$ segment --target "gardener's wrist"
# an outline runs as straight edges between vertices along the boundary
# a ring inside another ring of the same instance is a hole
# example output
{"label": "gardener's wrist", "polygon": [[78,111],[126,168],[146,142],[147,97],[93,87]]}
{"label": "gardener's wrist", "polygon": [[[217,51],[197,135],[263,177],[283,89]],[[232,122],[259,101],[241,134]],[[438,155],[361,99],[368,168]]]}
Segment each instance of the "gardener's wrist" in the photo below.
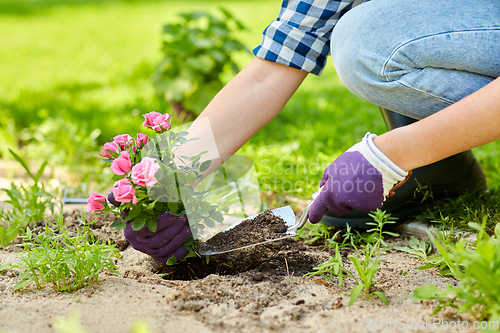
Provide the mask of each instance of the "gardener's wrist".
{"label": "gardener's wrist", "polygon": [[417,155],[411,145],[406,145],[402,139],[398,140],[400,137],[399,133],[397,133],[398,129],[394,129],[373,139],[373,143],[387,158],[404,171],[408,172],[416,168],[424,165],[416,159]]}

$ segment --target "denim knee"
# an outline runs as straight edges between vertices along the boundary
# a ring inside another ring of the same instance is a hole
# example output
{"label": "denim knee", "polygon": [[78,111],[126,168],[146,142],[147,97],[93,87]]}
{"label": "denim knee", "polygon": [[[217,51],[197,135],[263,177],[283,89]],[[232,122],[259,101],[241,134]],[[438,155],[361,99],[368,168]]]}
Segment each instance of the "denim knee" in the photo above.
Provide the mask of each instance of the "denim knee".
{"label": "denim knee", "polygon": [[359,97],[371,103],[377,104],[377,96],[381,86],[387,81],[383,74],[383,66],[387,56],[379,53],[377,44],[372,40],[376,34],[370,27],[376,26],[375,18],[367,15],[361,10],[364,4],[362,4],[350,11],[341,18],[333,30],[331,38],[331,55],[337,73],[342,82],[348,89]]}
{"label": "denim knee", "polygon": [[[418,119],[428,116],[454,103],[478,90],[500,75],[500,4],[497,0],[485,0],[479,5],[464,11],[462,7],[470,6],[458,0],[452,0],[436,3],[432,0],[386,0],[382,1],[374,0],[362,4],[349,11],[339,20],[332,33],[331,40],[331,55],[339,77],[349,90],[366,101]],[[499,15],[492,15],[493,11]]]}

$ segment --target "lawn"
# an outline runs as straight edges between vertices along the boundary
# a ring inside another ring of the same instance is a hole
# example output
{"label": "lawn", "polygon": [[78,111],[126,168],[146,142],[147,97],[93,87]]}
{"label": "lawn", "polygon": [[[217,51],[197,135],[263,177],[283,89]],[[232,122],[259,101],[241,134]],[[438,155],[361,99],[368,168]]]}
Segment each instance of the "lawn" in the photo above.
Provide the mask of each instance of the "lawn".
{"label": "lawn", "polygon": [[[4,143],[0,148],[1,158],[10,159],[6,149],[12,148],[26,158],[39,163],[48,158],[53,175],[61,168],[73,176],[62,181],[69,182],[73,195],[85,196],[92,191],[98,191],[110,185],[110,175],[99,158],[100,146],[117,134],[143,131],[140,125],[141,114],[151,111],[170,112],[169,106],[155,95],[151,77],[161,58],[161,28],[163,24],[176,21],[176,14],[183,11],[202,10],[214,12],[219,5],[228,9],[247,27],[247,31],[238,36],[250,50],[260,42],[262,30],[277,16],[281,0],[255,1],[196,1],[192,0],[146,1],[93,1],[33,0],[11,1],[0,0],[0,74],[0,138]],[[324,168],[340,154],[356,142],[368,131],[380,134],[386,129],[376,107],[361,100],[349,92],[340,82],[330,61],[321,77],[309,76],[278,117],[266,126],[241,149],[239,153],[251,156],[255,161],[263,190],[289,194],[306,198],[316,190]],[[500,183],[500,178],[497,172],[500,160],[499,142],[475,149],[476,155],[486,171],[490,188],[496,189]],[[252,55],[241,53],[237,59],[241,68],[251,59]],[[232,77],[225,73],[226,82]]]}

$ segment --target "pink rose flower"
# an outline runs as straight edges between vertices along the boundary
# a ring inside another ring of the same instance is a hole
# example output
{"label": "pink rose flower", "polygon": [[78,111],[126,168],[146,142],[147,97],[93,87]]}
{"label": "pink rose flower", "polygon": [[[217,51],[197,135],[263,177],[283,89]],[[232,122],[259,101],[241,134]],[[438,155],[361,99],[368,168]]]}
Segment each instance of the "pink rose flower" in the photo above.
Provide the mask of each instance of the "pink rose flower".
{"label": "pink rose flower", "polygon": [[170,124],[168,120],[172,117],[167,113],[163,114],[153,111],[151,112],[143,115],[145,119],[144,123],[143,124],[144,127],[152,129],[158,132],[162,132],[163,130],[167,130],[170,128]]}
{"label": "pink rose flower", "polygon": [[118,202],[132,202],[133,204],[137,204],[138,200],[135,194],[135,190],[132,185],[128,183],[127,179],[125,178],[115,183],[115,186],[112,191],[114,199]]}
{"label": "pink rose flower", "polygon": [[108,142],[104,144],[104,148],[101,153],[102,156],[104,157],[108,157],[112,159],[115,158],[106,150],[109,150],[118,153],[120,152],[118,145],[114,142]]}
{"label": "pink rose flower", "polygon": [[106,203],[106,198],[102,195],[98,193],[94,192],[90,195],[90,196],[87,202],[87,207],[89,212],[92,212],[96,210],[101,210],[105,208],[104,203]]}
{"label": "pink rose flower", "polygon": [[137,147],[141,147],[145,145],[148,141],[148,135],[142,133],[138,133],[137,135],[136,144]]}
{"label": "pink rose flower", "polygon": [[134,144],[134,140],[133,139],[130,135],[126,134],[121,134],[123,135],[118,135],[113,138],[114,142],[119,145],[122,149],[125,149],[130,147]]}
{"label": "pink rose flower", "polygon": [[160,167],[154,158],[144,157],[142,161],[134,166],[132,169],[132,174],[131,178],[133,183],[140,186],[152,186],[156,183],[156,179],[154,177],[156,173]]}
{"label": "pink rose flower", "polygon": [[116,158],[112,163],[110,167],[113,172],[117,175],[124,175],[131,170],[132,166],[132,161],[131,163],[130,155],[128,151],[122,151],[119,157]]}

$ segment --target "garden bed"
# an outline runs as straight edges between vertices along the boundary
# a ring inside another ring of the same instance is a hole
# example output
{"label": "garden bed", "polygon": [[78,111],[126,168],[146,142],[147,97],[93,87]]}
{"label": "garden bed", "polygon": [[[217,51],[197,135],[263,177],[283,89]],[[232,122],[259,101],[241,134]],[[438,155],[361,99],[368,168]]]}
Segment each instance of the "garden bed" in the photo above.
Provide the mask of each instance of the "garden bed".
{"label": "garden bed", "polygon": [[[108,238],[122,249],[122,257],[116,261],[122,277],[104,271],[98,284],[83,288],[73,293],[58,293],[48,287],[39,291],[32,284],[19,293],[11,289],[19,280],[15,270],[0,274],[0,332],[54,332],[52,326],[55,318],[74,312],[80,313],[83,326],[91,332],[128,332],[134,320],[141,319],[147,322],[153,332],[344,332],[385,331],[374,327],[376,322],[383,323],[397,322],[401,331],[412,330],[411,326],[426,320],[433,310],[434,304],[429,302],[415,304],[407,297],[416,287],[430,283],[442,288],[447,283],[457,283],[452,279],[441,276],[434,270],[421,271],[414,269],[420,265],[417,260],[397,251],[391,251],[381,258],[385,260],[376,276],[377,288],[385,293],[390,301],[387,307],[376,298],[360,299],[348,308],[349,295],[343,294],[356,285],[348,278],[341,288],[337,283],[320,278],[302,281],[301,277],[315,266],[327,260],[334,251],[326,247],[310,246],[301,240],[287,239],[221,255],[211,256],[208,264],[205,258],[192,258],[182,266],[167,267],[128,246],[122,235],[107,226],[109,222],[97,214],[98,220],[91,231]],[[18,255],[10,246],[0,252],[0,265],[12,261]],[[448,321],[464,320],[444,311],[438,315]],[[404,237],[390,239],[391,244],[406,245],[408,240]],[[71,224],[77,225],[76,213],[65,218]],[[440,331],[436,325],[422,331]],[[349,256],[349,250],[343,250],[342,256]],[[167,274],[162,279],[157,273]],[[345,260],[345,266],[350,267],[349,261]],[[460,332],[474,331],[459,329]]]}

